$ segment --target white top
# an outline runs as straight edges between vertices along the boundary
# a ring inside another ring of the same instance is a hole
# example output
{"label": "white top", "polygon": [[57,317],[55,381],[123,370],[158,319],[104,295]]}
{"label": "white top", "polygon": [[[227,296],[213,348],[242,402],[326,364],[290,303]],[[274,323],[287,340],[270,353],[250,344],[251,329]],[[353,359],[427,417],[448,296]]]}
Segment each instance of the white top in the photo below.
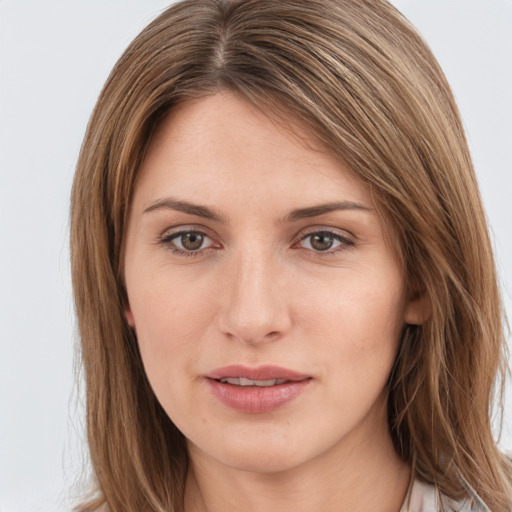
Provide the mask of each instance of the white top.
{"label": "white top", "polygon": [[471,496],[462,501],[456,502],[436,491],[435,487],[415,480],[409,490],[400,512],[490,512],[490,510],[472,490],[468,488],[468,494]]}

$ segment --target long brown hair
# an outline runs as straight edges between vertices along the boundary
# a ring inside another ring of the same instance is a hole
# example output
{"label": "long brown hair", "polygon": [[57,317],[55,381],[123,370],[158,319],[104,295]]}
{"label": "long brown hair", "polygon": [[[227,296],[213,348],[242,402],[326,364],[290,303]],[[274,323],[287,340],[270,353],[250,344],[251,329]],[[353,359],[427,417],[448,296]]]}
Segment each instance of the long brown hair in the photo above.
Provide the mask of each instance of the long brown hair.
{"label": "long brown hair", "polygon": [[388,386],[389,427],[398,453],[413,466],[414,475],[452,497],[461,498],[471,486],[494,512],[511,511],[511,464],[499,453],[490,430],[494,399],[505,370],[503,316],[488,231],[469,152],[455,101],[443,73],[424,41],[399,12],[384,0],[186,0],[170,7],[138,36],[115,65],[93,112],[81,151],[72,192],[71,237],[72,274],[86,387],[88,439],[97,492],[79,510],[180,511],[188,460],[183,437],[161,408],[146,379],[135,336],[124,318],[123,239],[128,210],[138,170],[152,134],[160,119],[180,102],[227,88],[270,115],[301,122],[371,188],[379,209],[397,237],[397,249],[411,293],[426,294],[432,306],[431,318],[420,326],[406,326]]}

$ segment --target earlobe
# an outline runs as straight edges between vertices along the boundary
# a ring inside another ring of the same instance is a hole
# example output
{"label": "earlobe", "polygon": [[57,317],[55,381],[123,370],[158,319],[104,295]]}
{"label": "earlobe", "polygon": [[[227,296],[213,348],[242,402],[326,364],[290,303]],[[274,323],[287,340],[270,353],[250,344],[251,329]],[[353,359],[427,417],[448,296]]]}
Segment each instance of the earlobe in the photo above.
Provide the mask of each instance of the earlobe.
{"label": "earlobe", "polygon": [[125,309],[125,317],[129,326],[132,328],[135,328],[135,322],[133,314],[129,306],[126,306]]}
{"label": "earlobe", "polygon": [[405,309],[404,320],[405,323],[411,325],[421,325],[427,321],[431,317],[432,311],[432,304],[429,295],[425,292],[417,293],[410,297]]}

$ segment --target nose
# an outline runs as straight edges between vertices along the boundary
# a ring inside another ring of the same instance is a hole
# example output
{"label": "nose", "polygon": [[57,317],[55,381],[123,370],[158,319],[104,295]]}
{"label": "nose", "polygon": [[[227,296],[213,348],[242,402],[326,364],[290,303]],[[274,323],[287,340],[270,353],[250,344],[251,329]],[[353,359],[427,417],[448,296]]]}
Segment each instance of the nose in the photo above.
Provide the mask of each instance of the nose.
{"label": "nose", "polygon": [[224,299],[219,315],[219,328],[224,335],[248,345],[253,345],[280,339],[288,332],[291,326],[291,315],[284,282],[284,271],[270,255],[265,256],[252,254],[239,254],[231,261],[225,276],[222,295]]}

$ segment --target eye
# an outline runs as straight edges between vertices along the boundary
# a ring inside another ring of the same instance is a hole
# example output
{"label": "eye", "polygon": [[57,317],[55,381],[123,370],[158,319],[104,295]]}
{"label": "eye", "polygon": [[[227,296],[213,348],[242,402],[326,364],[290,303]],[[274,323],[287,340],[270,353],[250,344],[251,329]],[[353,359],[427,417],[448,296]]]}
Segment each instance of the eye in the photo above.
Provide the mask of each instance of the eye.
{"label": "eye", "polygon": [[193,255],[199,253],[204,250],[213,247],[214,243],[212,239],[204,233],[196,230],[189,230],[187,231],[182,231],[175,233],[171,233],[163,236],[160,241],[162,245],[174,253],[184,255]]}
{"label": "eye", "polygon": [[303,248],[315,251],[316,252],[327,252],[331,253],[346,249],[347,248],[354,245],[353,241],[347,237],[337,233],[327,230],[323,230],[321,231],[316,231],[305,236],[300,240],[299,245]]}

